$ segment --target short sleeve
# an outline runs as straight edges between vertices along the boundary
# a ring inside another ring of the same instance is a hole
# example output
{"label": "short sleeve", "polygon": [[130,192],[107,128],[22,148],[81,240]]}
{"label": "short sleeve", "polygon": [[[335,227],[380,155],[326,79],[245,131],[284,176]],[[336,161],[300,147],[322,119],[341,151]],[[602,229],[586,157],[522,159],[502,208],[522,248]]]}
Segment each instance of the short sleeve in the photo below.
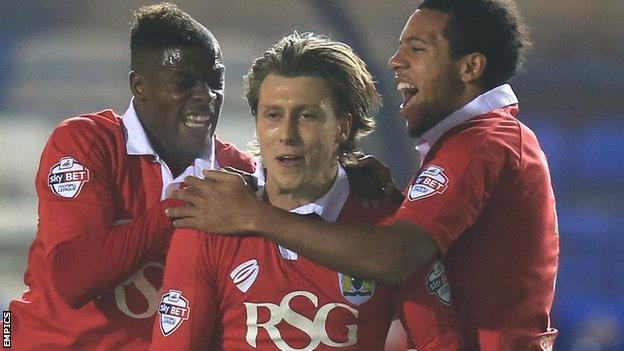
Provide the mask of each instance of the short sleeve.
{"label": "short sleeve", "polygon": [[411,180],[406,192],[406,197],[397,213],[396,219],[409,221],[424,229],[426,233],[436,241],[443,252],[470,226],[476,222],[482,212],[487,200],[500,180],[504,159],[500,151],[494,143],[489,142],[487,137],[474,136],[469,131],[445,140],[440,147],[431,151],[432,155],[427,160],[417,175]]}

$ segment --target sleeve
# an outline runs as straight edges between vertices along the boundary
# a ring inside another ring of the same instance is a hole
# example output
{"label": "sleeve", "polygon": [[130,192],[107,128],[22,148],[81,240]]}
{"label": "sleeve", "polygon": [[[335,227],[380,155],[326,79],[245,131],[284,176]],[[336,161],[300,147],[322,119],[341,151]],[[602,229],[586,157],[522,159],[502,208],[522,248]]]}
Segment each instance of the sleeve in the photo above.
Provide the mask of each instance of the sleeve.
{"label": "sleeve", "polygon": [[218,138],[215,138],[216,142],[216,156],[218,164],[222,167],[232,167],[248,173],[253,173],[256,169],[256,163],[253,155],[239,149],[233,144],[221,142]]}
{"label": "sleeve", "polygon": [[470,226],[474,224],[482,212],[487,200],[499,181],[502,165],[501,156],[496,148],[491,145],[487,146],[482,138],[472,136],[467,132],[458,139],[443,145],[434,152],[434,156],[424,164],[419,173],[411,182],[407,190],[406,198],[397,212],[396,219],[409,221],[419,226],[431,237],[436,241],[442,252],[446,252],[451,243]]}
{"label": "sleeve", "polygon": [[159,310],[153,330],[151,350],[208,350],[215,330],[218,309],[218,305],[216,289],[216,276],[208,250],[207,242],[210,234],[206,234],[198,231],[185,229],[174,232],[168,252],[163,285],[163,294]]}
{"label": "sleeve", "polygon": [[80,307],[117,283],[122,281],[148,258],[149,253],[164,249],[172,228],[171,222],[164,213],[164,208],[179,204],[170,199],[157,204],[138,217],[120,225],[114,224],[114,181],[113,170],[115,162],[115,140],[93,121],[87,118],[75,118],[62,123],[51,136],[42,154],[36,181],[36,187],[39,199],[39,234],[50,269],[52,284],[63,299],[74,308]]}
{"label": "sleeve", "polygon": [[428,263],[422,266],[404,283],[395,289],[394,306],[408,337],[408,344],[410,348],[422,351],[454,351],[463,350],[464,340],[452,301],[451,290],[446,274],[444,264],[436,257]]}

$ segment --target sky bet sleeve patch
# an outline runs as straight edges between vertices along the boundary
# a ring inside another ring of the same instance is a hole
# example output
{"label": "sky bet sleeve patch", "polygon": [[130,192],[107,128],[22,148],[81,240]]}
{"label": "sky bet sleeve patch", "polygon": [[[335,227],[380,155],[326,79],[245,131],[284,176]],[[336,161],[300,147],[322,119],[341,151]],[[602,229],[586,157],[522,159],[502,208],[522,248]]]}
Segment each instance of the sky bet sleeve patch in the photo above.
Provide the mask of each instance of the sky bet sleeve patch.
{"label": "sky bet sleeve patch", "polygon": [[413,182],[410,187],[408,193],[408,198],[411,202],[417,200],[438,194],[442,194],[447,188],[449,181],[448,177],[446,176],[442,167],[431,165],[424,169],[420,174]]}
{"label": "sky bet sleeve patch", "polygon": [[71,156],[65,156],[60,159],[58,163],[51,167],[48,179],[48,184],[53,193],[61,197],[68,198],[74,198],[78,196],[84,184],[89,181],[89,170],[78,162]]}
{"label": "sky bet sleeve patch", "polygon": [[171,335],[176,329],[178,329],[184,320],[188,320],[190,310],[189,301],[183,296],[181,291],[170,289],[162,298],[159,311],[159,319],[160,329],[164,337]]}

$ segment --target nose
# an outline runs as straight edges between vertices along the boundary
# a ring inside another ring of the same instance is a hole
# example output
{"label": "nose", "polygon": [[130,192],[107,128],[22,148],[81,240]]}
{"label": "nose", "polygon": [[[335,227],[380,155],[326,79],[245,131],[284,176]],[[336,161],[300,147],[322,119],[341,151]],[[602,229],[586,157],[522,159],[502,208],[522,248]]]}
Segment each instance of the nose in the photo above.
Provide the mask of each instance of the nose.
{"label": "nose", "polygon": [[203,81],[198,81],[195,85],[193,92],[193,99],[194,99],[200,102],[210,102],[214,101],[217,97],[217,93],[211,88],[207,82]]}
{"label": "nose", "polygon": [[388,68],[395,71],[402,68],[406,68],[405,67],[404,59],[403,61],[400,53],[400,49],[398,49],[390,58],[388,62]]}
{"label": "nose", "polygon": [[299,139],[298,119],[294,116],[289,116],[281,119],[279,127],[279,132],[280,142],[288,145],[292,145],[296,144]]}

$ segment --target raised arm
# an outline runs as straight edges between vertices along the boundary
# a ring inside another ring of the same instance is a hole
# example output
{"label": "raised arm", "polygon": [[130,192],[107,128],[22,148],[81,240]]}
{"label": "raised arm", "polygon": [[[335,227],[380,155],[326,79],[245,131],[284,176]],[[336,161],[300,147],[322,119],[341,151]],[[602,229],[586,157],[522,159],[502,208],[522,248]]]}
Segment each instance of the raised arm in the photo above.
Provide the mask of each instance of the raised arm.
{"label": "raised arm", "polygon": [[114,192],[113,156],[110,151],[114,146],[114,138],[109,138],[90,121],[86,119],[71,119],[58,127],[50,138],[43,152],[36,182],[36,186],[39,199],[39,228],[38,239],[43,247],[51,274],[52,284],[62,298],[73,308],[78,308],[124,280],[149,259],[149,255],[155,252],[163,252],[173,227],[163,208],[176,205],[174,200],[167,200],[156,204],[145,213],[133,218],[119,218],[115,206],[116,198]]}
{"label": "raised arm", "polygon": [[307,219],[258,201],[238,176],[216,171],[205,171],[205,180],[192,177],[185,180],[191,187],[174,193],[173,197],[188,202],[189,206],[167,209],[168,216],[176,218],[174,225],[180,228],[194,228],[217,233],[231,234],[238,233],[258,233],[319,263],[335,270],[352,274],[367,278],[396,284],[403,281],[418,267],[431,259],[438,250],[436,242],[428,237],[419,227],[406,221],[397,221],[387,226],[328,223]]}

